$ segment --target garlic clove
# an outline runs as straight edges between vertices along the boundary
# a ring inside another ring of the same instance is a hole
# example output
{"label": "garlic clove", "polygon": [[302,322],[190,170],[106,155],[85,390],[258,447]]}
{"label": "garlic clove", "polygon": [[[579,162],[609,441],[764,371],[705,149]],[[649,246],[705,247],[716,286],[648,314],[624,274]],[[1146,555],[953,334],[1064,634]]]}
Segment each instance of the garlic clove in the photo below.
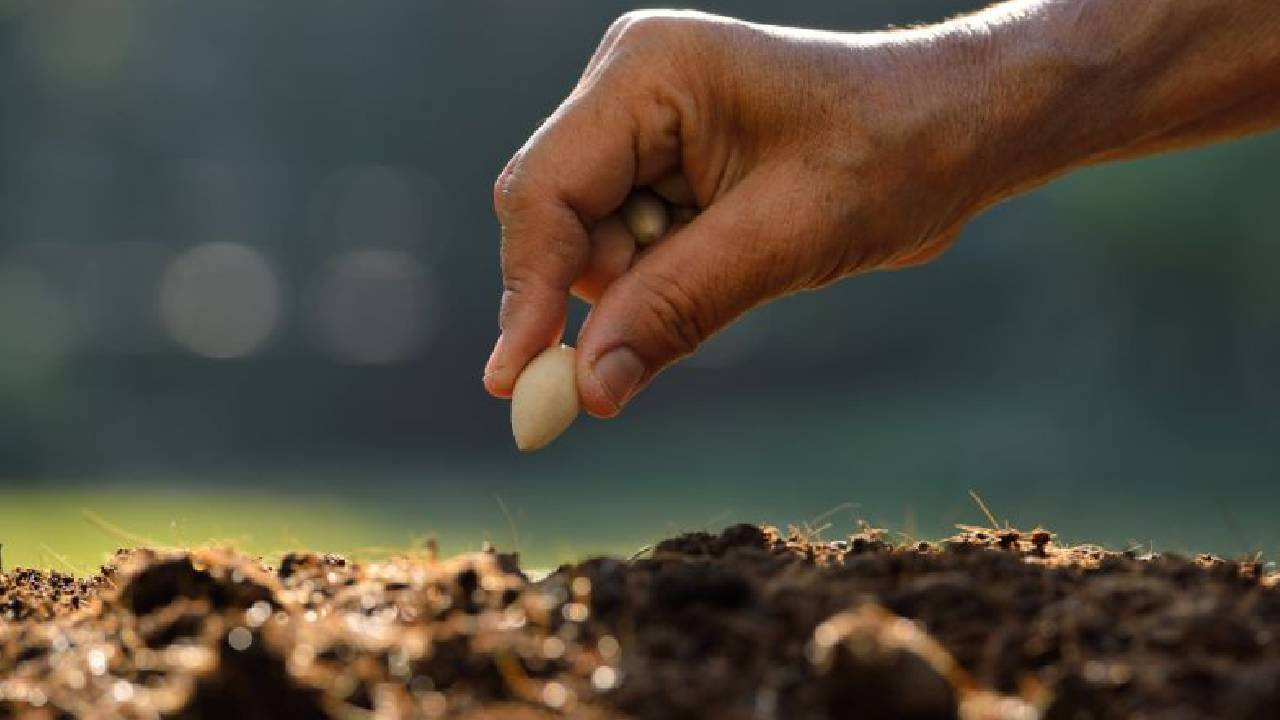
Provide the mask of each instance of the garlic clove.
{"label": "garlic clove", "polygon": [[518,449],[522,451],[538,450],[549,444],[572,424],[579,411],[579,397],[576,383],[575,364],[575,350],[566,344],[546,349],[529,362],[515,382],[511,402],[511,420],[513,435]]}
{"label": "garlic clove", "polygon": [[666,203],[655,193],[646,189],[636,189],[628,197],[620,208],[618,213],[638,244],[643,247],[661,238],[667,231],[670,225],[670,215]]}

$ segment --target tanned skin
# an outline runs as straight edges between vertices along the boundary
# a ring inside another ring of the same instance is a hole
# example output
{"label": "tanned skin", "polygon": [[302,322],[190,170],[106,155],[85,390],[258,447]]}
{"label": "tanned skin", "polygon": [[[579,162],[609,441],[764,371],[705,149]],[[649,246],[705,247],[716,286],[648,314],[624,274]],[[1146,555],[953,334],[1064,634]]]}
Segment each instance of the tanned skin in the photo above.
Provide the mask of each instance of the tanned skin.
{"label": "tanned skin", "polygon": [[[568,294],[574,293],[594,306],[577,339],[578,385],[584,407],[595,416],[613,416],[662,369],[691,352],[717,330],[763,302],[863,272],[903,267],[930,260],[946,249],[966,222],[983,209],[1081,166],[1203,144],[1280,126],[1280,3],[1275,0],[1017,0],[935,26],[877,33],[846,34],[759,25],[698,13],[650,12],[627,14],[611,25],[573,92],[507,164],[494,186],[494,202],[502,228],[501,335],[485,370],[484,383],[494,396],[509,397],[516,376],[534,355],[562,338]],[[614,213],[633,186],[653,184],[672,201],[701,208],[697,219],[640,253]]]}

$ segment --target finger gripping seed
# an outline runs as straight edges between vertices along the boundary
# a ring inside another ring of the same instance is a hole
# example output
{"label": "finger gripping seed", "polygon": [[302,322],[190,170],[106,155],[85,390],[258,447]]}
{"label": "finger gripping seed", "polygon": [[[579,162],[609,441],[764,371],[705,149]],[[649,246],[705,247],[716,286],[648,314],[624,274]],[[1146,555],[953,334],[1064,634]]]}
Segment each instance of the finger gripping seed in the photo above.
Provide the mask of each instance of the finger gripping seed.
{"label": "finger gripping seed", "polygon": [[571,425],[579,412],[579,399],[575,376],[574,349],[564,344],[545,350],[529,362],[515,382],[511,403],[511,425],[517,448],[522,451],[533,451],[545,447]]}
{"label": "finger gripping seed", "polygon": [[669,211],[665,202],[653,192],[645,189],[637,189],[630,194],[619,210],[619,214],[639,246],[645,246],[662,237],[668,230],[671,220]]}
{"label": "finger gripping seed", "polygon": [[685,225],[691,223],[698,216],[698,210],[692,207],[676,205],[671,208],[671,221],[673,226]]}

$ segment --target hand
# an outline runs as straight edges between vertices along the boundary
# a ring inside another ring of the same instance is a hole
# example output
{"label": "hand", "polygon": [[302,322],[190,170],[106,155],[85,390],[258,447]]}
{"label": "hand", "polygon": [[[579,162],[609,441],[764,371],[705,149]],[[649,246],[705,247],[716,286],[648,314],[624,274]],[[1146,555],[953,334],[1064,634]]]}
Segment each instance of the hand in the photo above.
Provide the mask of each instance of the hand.
{"label": "hand", "polygon": [[[574,91],[506,166],[495,186],[495,204],[502,227],[502,333],[486,368],[485,385],[494,395],[509,396],[515,377],[534,355],[560,339],[570,290],[594,305],[578,337],[577,380],[583,406],[595,416],[612,416],[663,368],[691,352],[717,330],[760,303],[860,272],[921,263],[942,253],[968,218],[990,205],[1082,165],[1194,145],[1280,126],[1280,11],[1273,0],[1199,0],[1153,3],[1136,0],[1011,0],[971,16],[927,28],[868,34],[842,34],[763,26],[695,13],[632,13],[613,23]],[[646,186],[702,210],[693,221],[640,252],[613,214],[634,186]]]}
{"label": "hand", "polygon": [[[485,371],[485,385],[494,396],[509,397],[515,378],[534,355],[562,338],[569,291],[594,305],[577,340],[577,378],[583,406],[596,416],[612,416],[663,368],[693,351],[713,333],[756,305],[794,291],[816,288],[853,273],[919,263],[939,254],[981,202],[978,179],[961,175],[974,144],[946,97],[962,90],[944,85],[945,68],[926,68],[924,53],[878,51],[855,36],[759,26],[701,13],[630,13],[612,24],[574,91],[510,161],[494,185],[494,202],[502,227],[502,332]],[[703,210],[694,220],[641,252],[614,213],[634,186],[652,185],[671,202],[693,204]]]}

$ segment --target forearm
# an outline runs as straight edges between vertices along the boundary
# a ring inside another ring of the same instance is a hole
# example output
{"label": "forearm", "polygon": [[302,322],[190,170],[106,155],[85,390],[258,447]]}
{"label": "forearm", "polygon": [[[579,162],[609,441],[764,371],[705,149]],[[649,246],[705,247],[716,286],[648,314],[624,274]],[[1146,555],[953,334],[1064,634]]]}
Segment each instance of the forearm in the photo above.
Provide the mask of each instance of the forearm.
{"label": "forearm", "polygon": [[991,180],[993,200],[1013,194],[1081,165],[1183,147],[1264,130],[1280,124],[1280,7],[1275,0],[1016,0],[935,28],[936,43],[956,45],[957,51],[991,69],[982,86],[968,88],[975,102],[974,147]]}
{"label": "forearm", "polygon": [[[1261,130],[1280,118],[1280,0],[1015,0],[968,17],[921,29],[846,34],[751,24],[698,13],[650,11],[626,14],[611,26],[575,91],[512,159],[495,184],[495,208],[502,224],[502,333],[485,371],[485,384],[494,395],[510,396],[518,373],[563,336],[566,296],[572,288],[594,287],[593,308],[579,335],[575,373],[581,404],[595,415],[612,416],[658,373],[726,324],[764,301],[856,274],[922,262],[945,250],[968,220],[984,207],[1082,165]],[[674,173],[694,190],[700,211],[695,220],[641,251],[616,213],[635,185],[657,184]]]}

